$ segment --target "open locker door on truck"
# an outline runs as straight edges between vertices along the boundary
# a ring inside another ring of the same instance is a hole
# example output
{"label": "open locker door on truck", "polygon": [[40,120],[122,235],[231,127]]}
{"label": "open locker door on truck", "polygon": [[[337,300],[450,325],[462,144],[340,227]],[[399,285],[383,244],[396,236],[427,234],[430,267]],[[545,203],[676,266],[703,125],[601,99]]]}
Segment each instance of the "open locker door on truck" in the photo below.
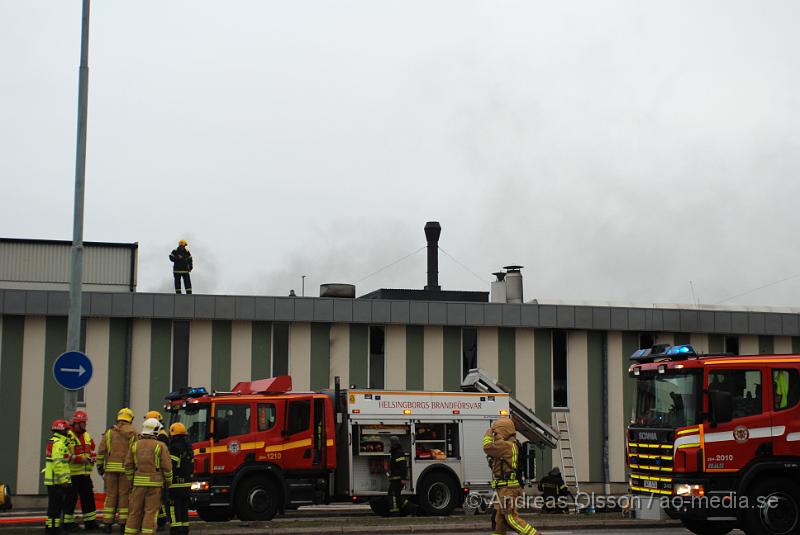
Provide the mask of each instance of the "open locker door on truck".
{"label": "open locker door on truck", "polygon": [[[512,420],[515,422],[516,430],[537,446],[541,448],[555,448],[558,444],[559,437],[555,430],[539,418],[527,407],[511,396],[509,400]],[[461,384],[462,391],[482,392],[487,394],[498,393],[507,393],[507,391],[480,369],[471,369]]]}

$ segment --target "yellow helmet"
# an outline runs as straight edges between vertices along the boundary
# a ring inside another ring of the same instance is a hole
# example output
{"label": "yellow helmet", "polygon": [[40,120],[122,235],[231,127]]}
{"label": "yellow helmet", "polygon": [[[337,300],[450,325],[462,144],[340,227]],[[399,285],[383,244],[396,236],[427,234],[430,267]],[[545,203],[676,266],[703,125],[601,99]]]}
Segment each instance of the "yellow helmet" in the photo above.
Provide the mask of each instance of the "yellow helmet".
{"label": "yellow helmet", "polygon": [[163,418],[160,412],[153,410],[151,410],[146,413],[143,418],[146,420],[146,419],[153,418],[161,422],[163,421]]}
{"label": "yellow helmet", "polygon": [[187,431],[185,425],[179,422],[176,422],[171,425],[169,429],[169,434],[172,436],[182,435],[186,435]]}
{"label": "yellow helmet", "polygon": [[134,413],[131,409],[126,407],[119,410],[117,414],[117,421],[125,421],[129,423],[133,421],[134,417]]}
{"label": "yellow helmet", "polygon": [[182,239],[180,239],[178,243],[180,247],[181,246],[187,246],[188,244],[186,240]]}

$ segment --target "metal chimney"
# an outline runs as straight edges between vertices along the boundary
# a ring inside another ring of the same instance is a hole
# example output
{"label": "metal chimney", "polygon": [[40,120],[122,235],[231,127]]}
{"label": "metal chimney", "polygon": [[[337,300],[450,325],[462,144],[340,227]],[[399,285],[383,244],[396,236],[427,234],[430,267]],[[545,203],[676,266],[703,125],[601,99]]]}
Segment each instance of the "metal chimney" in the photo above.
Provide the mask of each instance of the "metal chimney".
{"label": "metal chimney", "polygon": [[508,303],[523,303],[523,282],[521,270],[524,266],[516,265],[504,266],[506,273],[504,280],[506,287],[506,297]]}
{"label": "metal chimney", "polygon": [[427,284],[424,289],[427,290],[440,291],[441,287],[438,283],[438,242],[441,232],[441,227],[439,222],[431,221],[426,223],[424,229],[427,241]]}

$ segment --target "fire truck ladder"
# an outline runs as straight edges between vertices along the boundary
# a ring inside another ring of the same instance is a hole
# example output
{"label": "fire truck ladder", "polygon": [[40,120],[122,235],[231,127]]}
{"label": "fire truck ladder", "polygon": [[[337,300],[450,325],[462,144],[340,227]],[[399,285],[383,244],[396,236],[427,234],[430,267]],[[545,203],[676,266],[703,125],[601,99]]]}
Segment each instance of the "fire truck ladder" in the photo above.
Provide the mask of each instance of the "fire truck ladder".
{"label": "fire truck ladder", "polygon": [[[558,444],[558,434],[552,427],[539,418],[527,407],[511,396],[509,400],[512,418],[518,431],[537,447],[542,448],[555,448]],[[471,369],[462,382],[461,387],[463,391],[483,392],[488,394],[497,393],[508,393],[508,389],[488,376],[482,369]]]}
{"label": "fire truck ladder", "polygon": [[553,411],[555,426],[559,436],[558,445],[558,449],[561,461],[561,470],[564,483],[574,491],[572,495],[576,496],[580,491],[575,464],[575,460],[571,443],[571,436],[569,426],[569,413],[565,411]]}

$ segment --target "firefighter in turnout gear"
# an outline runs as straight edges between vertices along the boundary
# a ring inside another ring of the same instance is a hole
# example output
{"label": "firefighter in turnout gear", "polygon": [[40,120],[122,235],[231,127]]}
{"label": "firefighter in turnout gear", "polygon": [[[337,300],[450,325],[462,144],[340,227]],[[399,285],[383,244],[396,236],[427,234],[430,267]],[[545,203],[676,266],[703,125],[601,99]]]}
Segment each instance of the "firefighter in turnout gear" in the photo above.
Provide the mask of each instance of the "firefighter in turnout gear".
{"label": "firefighter in turnout gear", "polygon": [[516,509],[516,501],[522,494],[518,477],[520,446],[516,439],[516,432],[513,422],[508,418],[501,418],[493,423],[484,435],[483,442],[483,449],[489,460],[493,476],[492,485],[496,492],[495,515],[496,522],[493,534],[505,534],[509,528],[520,534],[532,535],[537,532],[535,528],[520,517]]}
{"label": "firefighter in turnout gear", "polygon": [[406,454],[403,450],[402,446],[398,437],[394,435],[390,437],[390,464],[388,497],[389,499],[389,514],[392,516],[399,516],[414,512],[408,502],[403,498],[402,493],[408,475],[408,463]]}
{"label": "firefighter in turnout gear", "polygon": [[97,468],[104,481],[106,495],[104,504],[103,515],[104,531],[110,534],[115,517],[120,525],[124,526],[127,520],[129,511],[129,503],[130,483],[125,474],[124,464],[127,453],[136,440],[136,433],[132,423],[134,416],[133,411],[127,407],[118,411],[116,424],[105,431],[99,446],[97,458]]}
{"label": "firefighter in turnout gear", "polygon": [[194,459],[192,445],[187,438],[187,431],[184,424],[178,422],[171,425],[169,430],[171,438],[169,447],[170,455],[173,465],[173,482],[169,491],[170,513],[170,533],[179,535],[187,534],[189,530],[189,519],[188,514],[190,489],[194,466]]}
{"label": "firefighter in turnout gear", "polygon": [[74,515],[78,499],[80,499],[82,516],[85,530],[90,531],[98,528],[91,475],[96,462],[95,443],[86,429],[88,417],[85,411],[76,410],[71,420],[71,427],[68,433],[71,450],[70,466],[72,490],[67,497],[64,516],[64,530],[72,531],[77,529]]}
{"label": "firefighter in turnout gear", "polygon": [[190,274],[193,268],[193,262],[191,254],[188,250],[186,240],[180,239],[177,248],[170,253],[169,258],[173,263],[173,270],[175,289],[176,294],[181,294],[181,281],[182,279],[186,294],[192,294],[192,288]]}
{"label": "firefighter in turnout gear", "polygon": [[[169,437],[163,426],[163,416],[159,411],[151,410],[145,414],[144,419],[153,418],[159,421],[159,426],[157,436],[158,440],[164,444],[168,449],[169,445]],[[157,519],[157,525],[160,531],[167,522],[167,512],[169,508],[169,492],[166,486],[162,489],[162,502]]]}
{"label": "firefighter in turnout gear", "polygon": [[173,476],[171,460],[167,446],[157,440],[157,435],[160,424],[157,419],[149,418],[143,423],[141,435],[128,451],[124,465],[127,477],[132,481],[133,487],[130,499],[130,512],[125,528],[124,534],[150,534],[154,532],[156,525],[156,519],[161,503],[162,486],[171,486]]}
{"label": "firefighter in turnout gear", "polygon": [[545,503],[543,507],[543,512],[551,512],[568,513],[568,508],[562,503],[558,503],[559,497],[571,497],[572,495],[564,481],[561,475],[559,467],[554,467],[538,484],[538,490],[542,492]]}
{"label": "firefighter in turnout gear", "polygon": [[71,477],[69,464],[70,460],[70,448],[68,435],[69,429],[69,423],[64,420],[55,420],[50,427],[53,433],[46,446],[46,461],[44,471],[44,483],[47,489],[48,501],[45,533],[62,533],[62,519],[66,499],[71,487]]}

